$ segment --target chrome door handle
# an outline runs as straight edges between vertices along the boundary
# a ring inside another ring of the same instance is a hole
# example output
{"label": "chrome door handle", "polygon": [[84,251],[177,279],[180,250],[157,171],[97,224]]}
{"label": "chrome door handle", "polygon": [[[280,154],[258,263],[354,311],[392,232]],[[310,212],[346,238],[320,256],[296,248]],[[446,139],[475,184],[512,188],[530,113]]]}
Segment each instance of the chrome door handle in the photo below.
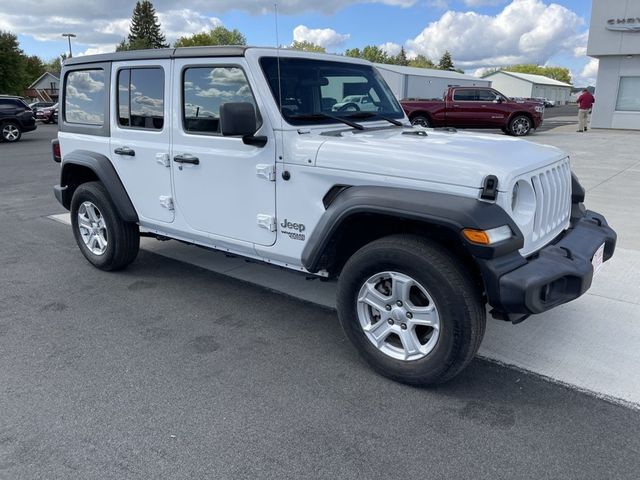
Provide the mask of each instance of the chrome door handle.
{"label": "chrome door handle", "polygon": [[131,156],[135,156],[135,151],[132,149],[128,147],[119,147],[114,150],[114,153],[118,155]]}
{"label": "chrome door handle", "polygon": [[200,162],[198,158],[192,155],[188,154],[180,154],[182,155],[178,155],[174,156],[174,162],[179,163],[184,163],[188,164],[199,165]]}

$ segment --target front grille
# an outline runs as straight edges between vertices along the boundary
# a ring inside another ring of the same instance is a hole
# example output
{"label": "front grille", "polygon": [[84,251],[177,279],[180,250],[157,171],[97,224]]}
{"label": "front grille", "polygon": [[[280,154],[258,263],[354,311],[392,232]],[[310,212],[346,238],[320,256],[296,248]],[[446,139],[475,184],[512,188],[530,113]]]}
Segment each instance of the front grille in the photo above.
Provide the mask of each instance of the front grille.
{"label": "front grille", "polygon": [[560,163],[541,171],[537,172],[530,178],[536,194],[536,209],[532,234],[532,242],[538,244],[550,237],[555,236],[559,230],[565,227],[569,219],[571,203],[571,172],[569,160],[565,159]]}

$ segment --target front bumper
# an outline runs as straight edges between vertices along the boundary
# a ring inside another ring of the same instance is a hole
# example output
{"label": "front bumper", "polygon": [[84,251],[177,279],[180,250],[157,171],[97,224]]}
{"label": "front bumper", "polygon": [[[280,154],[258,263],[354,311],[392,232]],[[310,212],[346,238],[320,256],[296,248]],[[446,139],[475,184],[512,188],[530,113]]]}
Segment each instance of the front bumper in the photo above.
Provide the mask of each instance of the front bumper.
{"label": "front bumper", "polygon": [[610,260],[614,252],[617,238],[616,233],[610,228],[602,215],[587,210],[582,216],[573,219],[571,228],[564,232],[551,244],[543,248],[532,257],[525,259],[516,252],[497,258],[479,261],[486,288],[489,304],[495,309],[491,312],[497,317],[513,321],[521,320],[532,314],[540,313],[575,299],[585,293],[591,286],[593,275],[592,258],[600,246],[604,244],[604,261]]}

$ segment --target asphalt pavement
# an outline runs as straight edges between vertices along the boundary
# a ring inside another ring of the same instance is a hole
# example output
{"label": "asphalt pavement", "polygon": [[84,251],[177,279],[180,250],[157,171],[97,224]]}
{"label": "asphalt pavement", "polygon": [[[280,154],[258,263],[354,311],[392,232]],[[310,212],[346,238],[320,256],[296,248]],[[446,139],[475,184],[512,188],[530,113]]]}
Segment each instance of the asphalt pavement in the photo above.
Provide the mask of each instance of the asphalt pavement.
{"label": "asphalt pavement", "polygon": [[426,478],[637,479],[640,466],[640,413],[535,376],[483,360],[475,360],[459,378],[439,388],[420,389],[403,386],[376,375],[361,361],[340,330],[334,311],[143,250],[134,264],[124,272],[104,273],[90,266],[78,251],[69,228],[47,217],[64,211],[51,195],[60,167],[51,161],[49,141],[55,134],[55,126],[42,126],[15,145],[0,144],[0,452],[0,479],[171,479]]}

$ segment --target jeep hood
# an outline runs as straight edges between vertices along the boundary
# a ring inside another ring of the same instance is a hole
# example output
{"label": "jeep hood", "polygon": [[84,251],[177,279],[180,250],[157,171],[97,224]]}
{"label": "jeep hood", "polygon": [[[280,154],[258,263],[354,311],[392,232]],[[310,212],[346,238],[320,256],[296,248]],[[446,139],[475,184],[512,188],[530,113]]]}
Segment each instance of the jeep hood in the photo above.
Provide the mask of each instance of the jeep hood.
{"label": "jeep hood", "polygon": [[[323,142],[317,152],[315,166],[383,175],[387,177],[400,177],[474,188],[480,188],[486,175],[498,176],[500,190],[504,190],[516,177],[556,162],[568,156],[558,148],[533,143],[504,135],[484,134],[427,129],[393,128],[378,130],[374,128],[360,132],[341,132]],[[421,131],[427,134],[416,134]]]}

